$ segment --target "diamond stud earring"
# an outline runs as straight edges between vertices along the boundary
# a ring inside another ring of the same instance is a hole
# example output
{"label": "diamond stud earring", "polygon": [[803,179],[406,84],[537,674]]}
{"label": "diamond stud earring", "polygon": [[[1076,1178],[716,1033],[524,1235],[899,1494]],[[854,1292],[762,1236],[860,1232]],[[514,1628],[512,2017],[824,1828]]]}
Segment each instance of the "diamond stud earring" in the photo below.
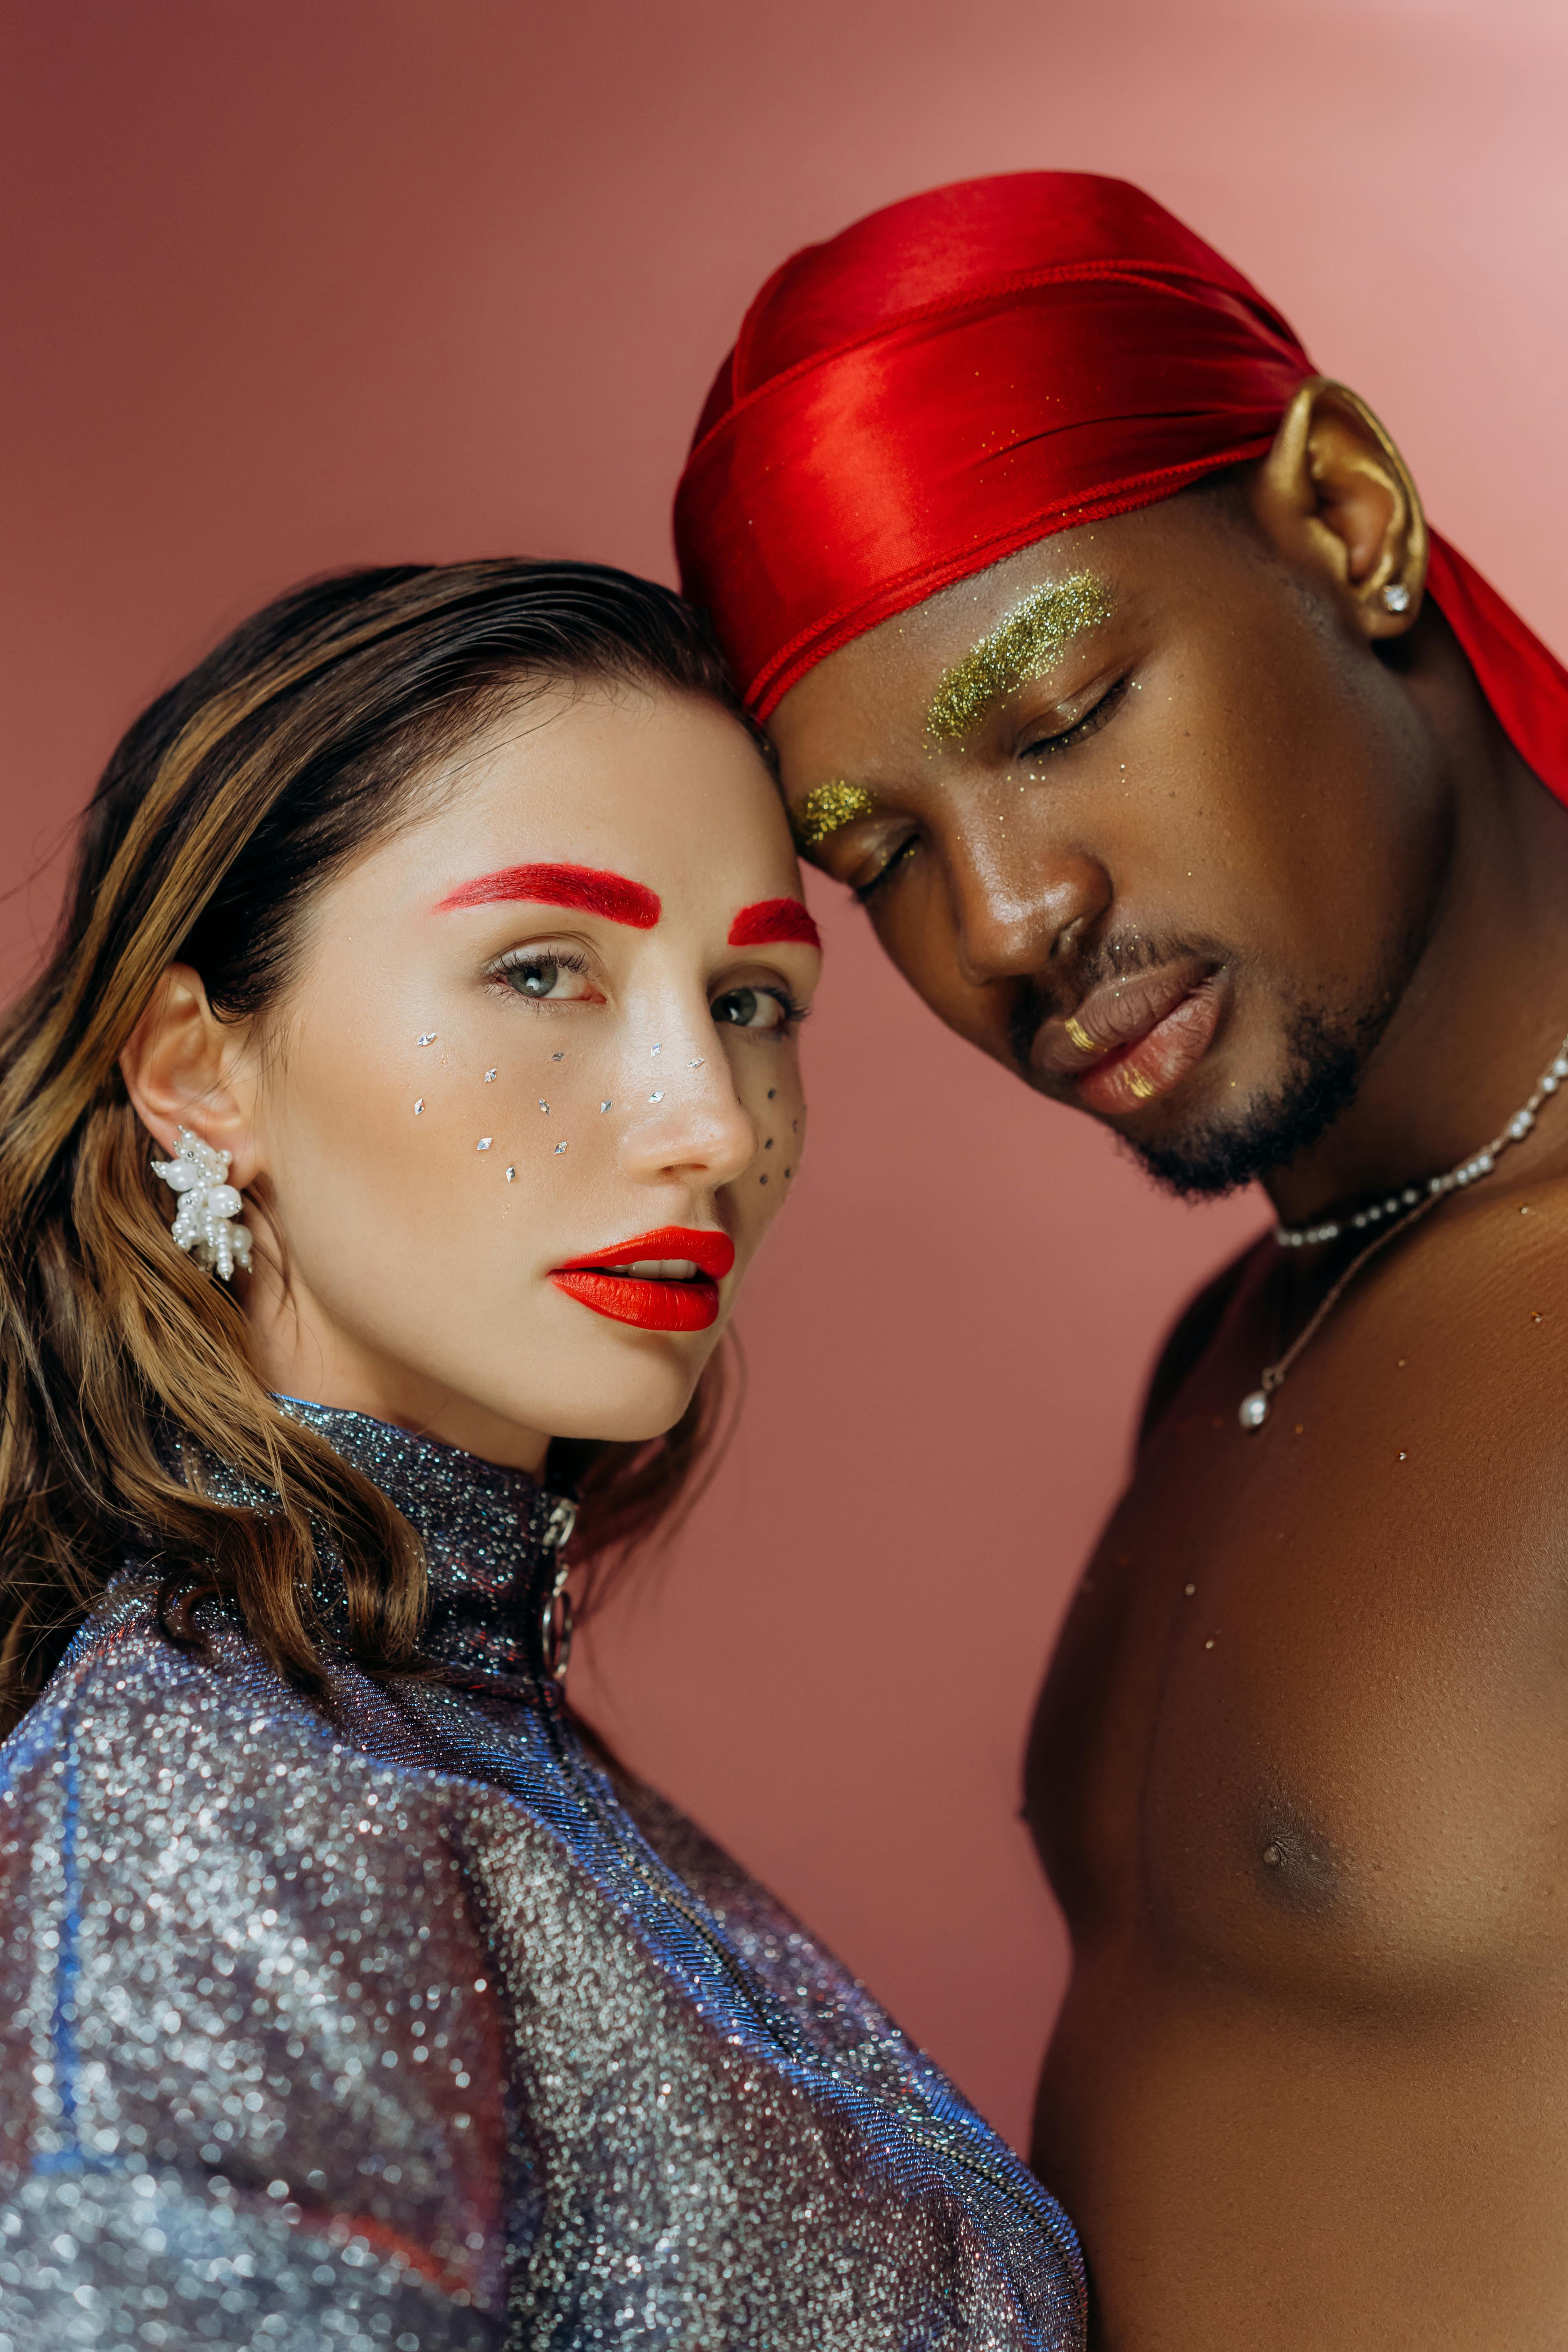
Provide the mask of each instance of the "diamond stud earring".
{"label": "diamond stud earring", "polygon": [[1384,586],[1381,593],[1384,604],[1389,613],[1396,614],[1403,614],[1410,607],[1411,596],[1408,587],[1400,582],[1393,582]]}
{"label": "diamond stud earring", "polygon": [[213,1148],[183,1125],[178,1129],[178,1154],[168,1162],[153,1161],[153,1172],[179,1197],[172,1234],[175,1246],[192,1255],[200,1266],[229,1282],[236,1266],[250,1271],[252,1237],[244,1223],[232,1223],[245,1206],[241,1192],[226,1181],[231,1155]]}

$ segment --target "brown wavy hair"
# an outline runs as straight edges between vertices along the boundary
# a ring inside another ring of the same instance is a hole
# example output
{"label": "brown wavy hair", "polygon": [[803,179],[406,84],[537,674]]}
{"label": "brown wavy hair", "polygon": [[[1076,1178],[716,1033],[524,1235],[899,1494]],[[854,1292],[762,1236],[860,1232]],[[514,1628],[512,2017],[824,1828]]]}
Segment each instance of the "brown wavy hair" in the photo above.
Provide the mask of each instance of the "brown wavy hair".
{"label": "brown wavy hair", "polygon": [[[310,1591],[320,1537],[330,1542],[346,1580],[353,1654],[374,1673],[416,1672],[426,1598],[424,1560],[414,1531],[384,1496],[314,1433],[281,1413],[258,1376],[245,1314],[226,1289],[173,1247],[148,1137],[128,1099],[118,1061],[172,960],[194,965],[220,1019],[263,1013],[290,979],[303,908],[351,856],[391,829],[431,766],[507,708],[553,684],[626,681],[713,700],[751,729],[701,619],[667,589],[597,565],[503,561],[356,572],[299,587],[248,620],[135,721],[114,752],[87,811],[59,934],[43,971],[0,1024],[0,1720],[26,1706],[115,1567],[131,1552],[160,1564],[171,1636],[194,1639],[190,1606],[206,1593],[231,1600],[266,1657],[300,1688],[320,1689],[323,1673]],[[649,1444],[556,1441],[546,1475],[576,1486],[584,1504],[573,1549],[590,1605],[636,1548],[670,1528],[699,1491],[723,1411],[723,1360],[714,1356],[679,1423]],[[179,1475],[193,1448],[219,1456],[271,1490],[275,1509],[226,1507]]]}

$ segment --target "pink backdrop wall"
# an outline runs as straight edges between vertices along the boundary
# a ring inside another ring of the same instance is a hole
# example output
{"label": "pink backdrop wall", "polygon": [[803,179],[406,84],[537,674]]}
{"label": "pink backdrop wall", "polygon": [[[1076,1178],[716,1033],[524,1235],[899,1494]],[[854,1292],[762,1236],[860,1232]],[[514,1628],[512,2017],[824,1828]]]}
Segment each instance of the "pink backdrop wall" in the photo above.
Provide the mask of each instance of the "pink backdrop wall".
{"label": "pink backdrop wall", "polygon": [[[5,702],[0,971],[13,980],[50,916],[61,838],[121,725],[226,624],[296,576],[350,562],[506,551],[594,555],[668,576],[667,498],[697,405],[745,299],[784,253],[880,201],[955,175],[1054,164],[1139,178],[1261,280],[1330,369],[1359,386],[1403,438],[1437,520],[1560,647],[1568,640],[1561,471],[1568,23],[1557,0],[1254,0],[1228,10],[1167,0],[11,0],[0,142],[7,187]],[[1191,1213],[1157,1199],[1088,1125],[1050,1109],[944,1035],[878,964],[851,911],[816,890],[833,953],[809,1052],[815,1128],[807,1176],[741,1314],[753,1375],[745,1434],[679,1556],[606,1623],[581,1685],[615,1738],[816,1923],[1008,2132],[1018,2135],[1063,1966],[1060,1936],[1016,1817],[1019,1737],[1069,1580],[1123,1472],[1133,1402],[1154,1339],[1183,1292],[1258,1222],[1251,1203]]]}

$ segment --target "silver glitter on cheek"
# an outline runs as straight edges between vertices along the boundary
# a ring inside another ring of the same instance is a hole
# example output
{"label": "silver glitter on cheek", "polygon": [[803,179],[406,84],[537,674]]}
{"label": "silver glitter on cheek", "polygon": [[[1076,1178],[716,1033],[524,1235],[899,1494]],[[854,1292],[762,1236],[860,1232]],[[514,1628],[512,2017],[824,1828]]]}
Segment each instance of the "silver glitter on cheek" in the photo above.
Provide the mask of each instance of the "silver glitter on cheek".
{"label": "silver glitter on cheek", "polygon": [[[368,1675],[351,1661],[342,1582],[328,1557],[314,1590],[328,1637],[320,1701],[291,1687],[259,1655],[232,1602],[200,1601],[189,1648],[160,1633],[158,1563],[132,1559],[115,1576],[54,1680],[0,1752],[0,2332],[22,2352],[523,2352],[535,2346],[842,2352],[959,2340],[991,2352],[1083,2352],[1082,2258],[1061,2210],[870,1999],[778,1904],[658,1796],[609,1779],[582,1748],[540,1638],[571,1509],[529,1478],[351,1412],[287,1404],[408,1517],[428,1564],[424,1676]],[[268,1509],[275,1498],[216,1462],[200,1464],[205,1495],[221,1508]]]}
{"label": "silver glitter on cheek", "polygon": [[484,1073],[484,1083],[488,1084],[493,1082],[499,1075],[497,1068],[490,1068]]}
{"label": "silver glitter on cheek", "polygon": [[664,1098],[664,1092],[660,1090],[650,1094],[648,1098],[650,1102],[655,1103],[661,1102]]}
{"label": "silver glitter on cheek", "polygon": [[557,1156],[565,1151],[568,1147],[566,1140],[563,1140],[554,1147],[554,1155]]}
{"label": "silver glitter on cheek", "polygon": [[539,1108],[543,1114],[549,1115],[550,1106],[548,1102],[542,1098],[539,1098]]}
{"label": "silver glitter on cheek", "polygon": [[482,1153],[490,1150],[493,1139],[491,1137],[486,1136],[478,1141],[477,1150]]}
{"label": "silver glitter on cheek", "polygon": [[509,1166],[505,1171],[505,1181],[510,1183],[515,1180],[516,1172],[515,1166]]}
{"label": "silver glitter on cheek", "polygon": [[662,1052],[662,1044],[655,1044],[650,1049],[650,1056],[656,1056]]}
{"label": "silver glitter on cheek", "polygon": [[696,1057],[689,1062],[688,1067],[695,1069],[705,1066],[704,1057]]}
{"label": "silver glitter on cheek", "polygon": [[424,1098],[416,1098],[413,1108],[415,1117],[421,1115],[425,1107]]}
{"label": "silver glitter on cheek", "polygon": [[601,1102],[599,1108],[601,1115],[607,1112],[614,1107],[611,1099],[607,1099]]}
{"label": "silver glitter on cheek", "polygon": [[427,1046],[437,1041],[437,1033],[423,1033],[416,1038],[416,1043],[420,1047]]}
{"label": "silver glitter on cheek", "polygon": [[563,1050],[553,1053],[551,1057],[552,1063],[560,1063],[564,1057]]}

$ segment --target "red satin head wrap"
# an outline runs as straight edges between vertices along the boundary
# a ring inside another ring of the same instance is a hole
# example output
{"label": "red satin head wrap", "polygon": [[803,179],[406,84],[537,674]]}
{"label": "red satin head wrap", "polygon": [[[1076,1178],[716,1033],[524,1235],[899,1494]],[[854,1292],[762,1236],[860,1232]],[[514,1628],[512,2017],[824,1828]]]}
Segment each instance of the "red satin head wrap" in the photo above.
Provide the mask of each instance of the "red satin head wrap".
{"label": "red satin head wrap", "polygon": [[[1287,322],[1238,272],[1149,197],[1124,182],[1074,173],[1029,173],[957,184],[893,205],[786,262],[754,299],[706,404],[676,499],[677,539],[686,594],[710,610],[752,708],[764,719],[793,683],[836,647],[946,586],[1057,530],[1158,501],[1209,471],[1266,453],[1294,391],[1317,370]],[[1568,801],[1568,672],[1458,553],[1433,534],[1427,582],[1505,730],[1535,773]]]}

